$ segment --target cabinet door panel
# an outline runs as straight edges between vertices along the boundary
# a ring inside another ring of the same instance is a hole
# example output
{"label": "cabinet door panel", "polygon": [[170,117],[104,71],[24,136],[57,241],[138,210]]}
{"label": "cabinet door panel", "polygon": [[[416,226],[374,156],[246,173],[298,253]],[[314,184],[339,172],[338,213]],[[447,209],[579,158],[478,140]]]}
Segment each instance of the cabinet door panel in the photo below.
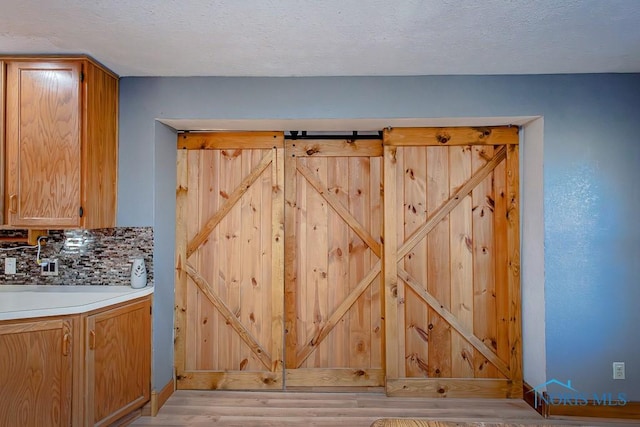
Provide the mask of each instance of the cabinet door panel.
{"label": "cabinet door panel", "polygon": [[91,62],[87,62],[84,69],[85,77],[83,85],[84,97],[83,117],[82,180],[82,205],[84,212],[82,219],[82,228],[109,228],[115,226],[115,222],[117,199],[117,161],[118,155],[117,138],[118,94],[118,80],[113,76]]}
{"label": "cabinet door panel", "polygon": [[9,425],[32,426],[38,425],[63,426],[71,424],[71,392],[72,388],[71,359],[69,350],[70,336],[70,323],[62,320],[48,320],[36,322],[0,325],[0,425],[5,426]]}
{"label": "cabinet door panel", "polygon": [[87,425],[107,425],[142,405],[149,400],[150,388],[150,301],[146,300],[87,317],[87,401],[89,406],[87,410]]}
{"label": "cabinet door panel", "polygon": [[80,206],[81,126],[80,116],[81,110],[80,82],[81,66],[79,62],[50,63],[24,62],[10,62],[7,67],[6,151],[8,162],[7,200],[10,224],[18,226],[50,226],[71,227],[80,225]]}

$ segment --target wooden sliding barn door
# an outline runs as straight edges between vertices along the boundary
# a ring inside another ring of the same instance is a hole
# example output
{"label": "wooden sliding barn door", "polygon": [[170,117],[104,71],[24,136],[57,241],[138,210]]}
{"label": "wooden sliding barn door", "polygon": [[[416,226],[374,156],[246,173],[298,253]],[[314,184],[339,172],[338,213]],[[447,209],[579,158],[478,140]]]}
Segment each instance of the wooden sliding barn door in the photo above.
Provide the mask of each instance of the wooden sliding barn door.
{"label": "wooden sliding barn door", "polygon": [[205,389],[261,389],[386,386],[387,394],[453,397],[521,397],[522,390],[520,304],[518,130],[515,126],[484,128],[387,128],[381,140],[287,140],[280,132],[200,133],[179,135],[176,240],[176,366],[178,388]]}
{"label": "wooden sliding barn door", "polygon": [[384,131],[384,190],[385,240],[384,251],[387,394],[392,395],[409,395],[463,397],[518,397],[522,395],[519,256],[518,128],[395,128]]}
{"label": "wooden sliding barn door", "polygon": [[183,134],[178,137],[176,251],[176,349],[175,360],[178,389],[281,389],[283,385],[283,263],[284,236],[283,134],[278,132],[248,132],[244,133],[201,133]]}
{"label": "wooden sliding barn door", "polygon": [[382,202],[381,190],[382,142],[375,140],[286,140],[285,189],[285,326],[286,336],[285,343],[286,387],[384,386],[383,354],[383,332],[381,294],[381,262]]}

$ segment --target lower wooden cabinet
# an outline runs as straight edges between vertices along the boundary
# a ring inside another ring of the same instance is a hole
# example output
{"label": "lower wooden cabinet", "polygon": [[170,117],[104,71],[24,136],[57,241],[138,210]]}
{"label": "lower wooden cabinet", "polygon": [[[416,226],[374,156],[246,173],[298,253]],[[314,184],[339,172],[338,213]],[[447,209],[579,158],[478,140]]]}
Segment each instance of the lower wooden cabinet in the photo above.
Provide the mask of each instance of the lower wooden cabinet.
{"label": "lower wooden cabinet", "polygon": [[0,426],[98,426],[109,425],[144,405],[150,398],[151,344],[151,297],[147,296],[133,301],[82,314],[0,322]]}
{"label": "lower wooden cabinet", "polygon": [[146,300],[93,314],[86,317],[86,393],[86,425],[100,426],[109,424],[143,405],[150,399],[150,359],[151,355],[150,300]]}
{"label": "lower wooden cabinet", "polygon": [[48,318],[32,321],[0,322],[0,426],[71,426],[72,408],[72,376],[73,370],[71,348],[73,318]]}

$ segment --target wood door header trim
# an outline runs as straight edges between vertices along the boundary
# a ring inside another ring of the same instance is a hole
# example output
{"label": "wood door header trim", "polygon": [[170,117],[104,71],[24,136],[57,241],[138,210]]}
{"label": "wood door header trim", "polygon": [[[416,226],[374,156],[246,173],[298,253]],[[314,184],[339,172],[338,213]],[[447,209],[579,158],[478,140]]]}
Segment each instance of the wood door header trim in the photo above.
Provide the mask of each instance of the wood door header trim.
{"label": "wood door header trim", "polygon": [[191,150],[214,149],[230,149],[234,150],[249,149],[262,149],[283,148],[284,144],[284,132],[255,132],[251,131],[249,132],[227,132],[183,133],[178,135],[177,142],[177,148]]}
{"label": "wood door header trim", "polygon": [[443,127],[421,128],[390,128],[384,130],[384,144],[392,146],[443,146],[466,145],[511,145],[519,143],[519,128],[516,126],[498,126],[496,127]]}
{"label": "wood door header trim", "polygon": [[319,139],[291,140],[285,140],[285,147],[287,151],[287,155],[298,157],[382,157],[383,153],[383,145],[381,139],[371,140],[354,140],[346,138],[343,140],[336,140],[317,138]]}
{"label": "wood door header trim", "polygon": [[488,126],[486,127],[397,127],[384,129],[383,140],[351,140],[347,137],[343,140],[328,140],[319,135],[317,139],[291,140],[284,142],[284,132],[277,131],[205,132],[186,132],[178,135],[177,148],[193,150],[208,149],[253,149],[282,148],[286,145],[288,152],[298,157],[345,156],[345,148],[351,149],[353,156],[382,157],[382,145],[395,146],[442,146],[465,145],[510,145],[519,144],[519,126]]}

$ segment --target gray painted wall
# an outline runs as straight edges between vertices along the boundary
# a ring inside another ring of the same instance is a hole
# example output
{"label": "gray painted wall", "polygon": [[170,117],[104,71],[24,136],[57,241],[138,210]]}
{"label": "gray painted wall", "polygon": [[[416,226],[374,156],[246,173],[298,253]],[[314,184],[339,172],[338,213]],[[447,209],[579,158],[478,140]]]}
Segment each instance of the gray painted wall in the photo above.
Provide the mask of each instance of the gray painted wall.
{"label": "gray painted wall", "polygon": [[[122,78],[120,85],[120,144],[118,226],[154,226],[155,252],[154,257],[156,288],[154,316],[154,384],[161,388],[172,376],[173,264],[173,227],[175,200],[175,138],[171,130],[155,122],[155,118],[194,119],[412,118],[516,116],[544,116],[544,234],[546,279],[545,287],[547,379],[572,380],[573,386],[583,393],[624,392],[630,400],[640,401],[640,346],[635,325],[640,324],[640,311],[634,307],[640,299],[640,262],[640,231],[635,219],[640,206],[640,144],[635,127],[640,108],[640,75],[460,76],[307,78]],[[612,361],[627,362],[627,381],[612,381]]]}

